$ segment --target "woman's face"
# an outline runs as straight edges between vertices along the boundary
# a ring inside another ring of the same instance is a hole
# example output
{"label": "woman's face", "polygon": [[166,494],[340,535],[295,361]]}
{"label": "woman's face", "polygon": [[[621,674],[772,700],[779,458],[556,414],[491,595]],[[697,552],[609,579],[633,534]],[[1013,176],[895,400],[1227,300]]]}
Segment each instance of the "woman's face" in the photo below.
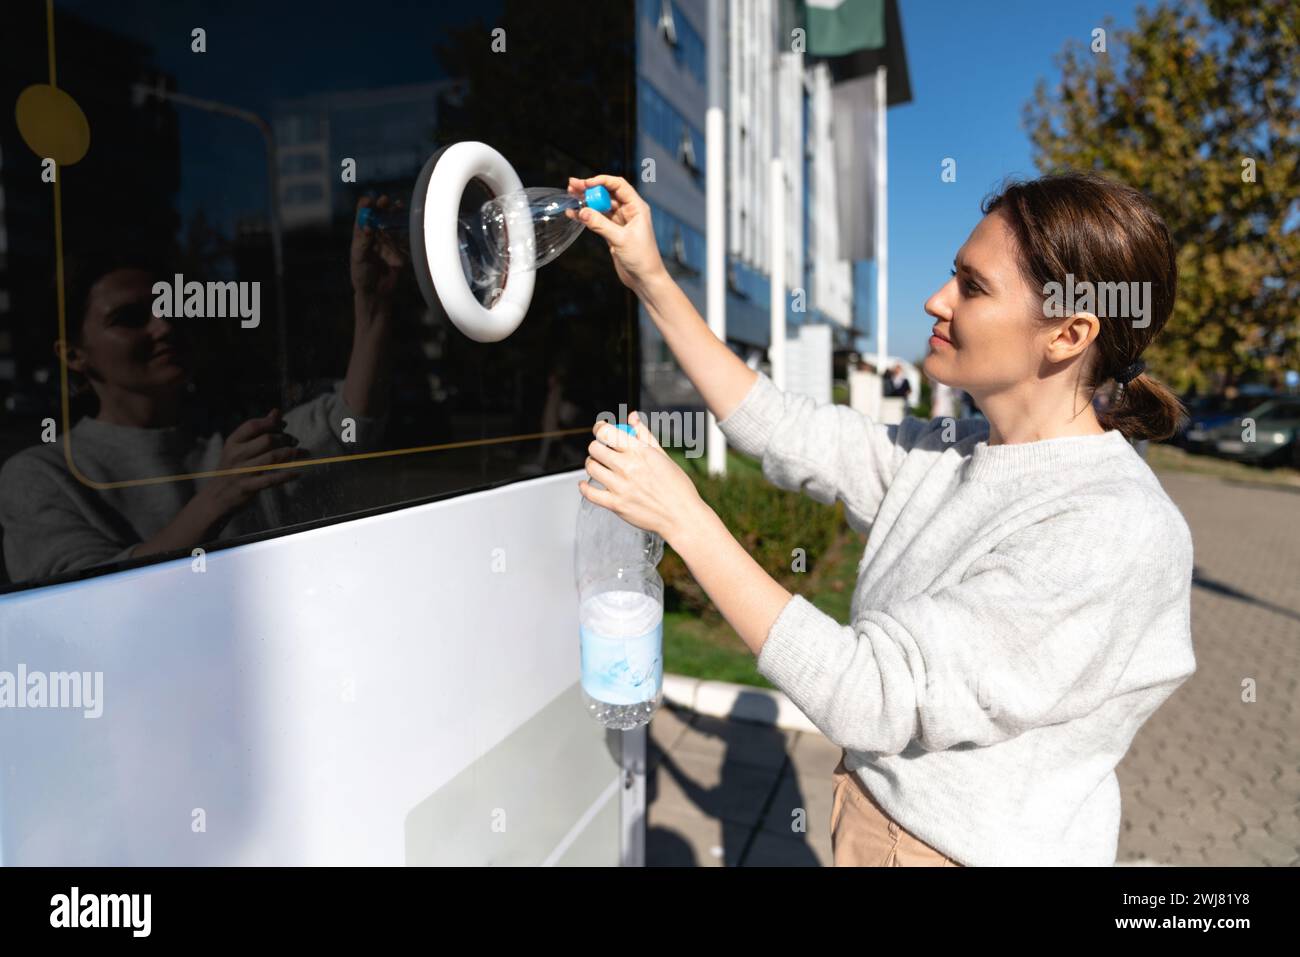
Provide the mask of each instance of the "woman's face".
{"label": "woman's face", "polygon": [[173,392],[186,381],[186,372],[181,346],[170,321],[153,315],[153,293],[150,273],[137,269],[119,269],[106,274],[92,286],[79,339],[67,352],[69,367],[87,377],[97,391],[105,387],[134,393],[153,394]]}
{"label": "woman's face", "polygon": [[1024,281],[1016,261],[1014,235],[999,212],[986,215],[957,252],[954,275],[925,303],[925,311],[936,320],[922,367],[923,373],[946,385],[965,390],[977,399],[1009,389],[1041,374],[1045,345],[1053,333],[1051,324],[1043,322],[1042,296]]}

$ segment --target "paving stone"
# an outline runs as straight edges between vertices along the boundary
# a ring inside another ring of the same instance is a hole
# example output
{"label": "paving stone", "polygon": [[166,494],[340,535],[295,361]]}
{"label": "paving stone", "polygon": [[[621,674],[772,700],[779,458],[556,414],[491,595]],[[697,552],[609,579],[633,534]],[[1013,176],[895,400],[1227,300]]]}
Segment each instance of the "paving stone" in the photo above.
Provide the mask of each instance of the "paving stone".
{"label": "paving stone", "polygon": [[664,752],[671,751],[695,716],[694,712],[666,703],[657,710],[650,723],[647,745],[647,760],[648,766],[651,770]]}
{"label": "paving stone", "polygon": [[703,715],[697,715],[678,737],[672,750],[673,754],[691,754],[712,760],[752,766],[778,771],[787,763],[799,732],[776,727]]}
{"label": "paving stone", "polygon": [[833,783],[830,774],[803,774],[796,771],[787,771],[779,780],[761,825],[763,830],[784,837],[794,836],[793,828],[797,825],[803,826],[809,834],[829,834],[833,791]]}
{"label": "paving stone", "polygon": [[768,798],[775,786],[779,774],[777,770],[727,762],[721,764],[707,756],[688,754],[675,750],[664,756],[652,773],[654,778],[647,782],[649,802],[653,794],[653,804],[662,803],[674,813],[698,813],[711,817],[753,827],[758,825]]}
{"label": "paving stone", "polygon": [[819,733],[801,732],[795,742],[791,760],[805,773],[823,773],[828,781],[843,754],[843,749]]}
{"label": "paving stone", "polygon": [[646,848],[647,866],[702,866],[707,867],[738,866],[739,859],[753,828],[721,820],[702,814],[653,806],[647,816]]}
{"label": "paving stone", "polygon": [[775,835],[767,832],[759,832],[744,859],[742,866],[750,867],[767,866],[831,866],[834,861],[828,837],[818,847],[810,840]]}
{"label": "paving stone", "polygon": [[[1300,494],[1179,473],[1160,473],[1161,482],[1185,516],[1192,531],[1197,582],[1193,586],[1192,622],[1197,671],[1144,725],[1120,768],[1125,822],[1120,835],[1120,858],[1147,858],[1180,865],[1249,866],[1296,860],[1288,851],[1300,841],[1300,735],[1294,734],[1297,678],[1300,673]],[[1255,679],[1256,701],[1242,702],[1242,679]]]}

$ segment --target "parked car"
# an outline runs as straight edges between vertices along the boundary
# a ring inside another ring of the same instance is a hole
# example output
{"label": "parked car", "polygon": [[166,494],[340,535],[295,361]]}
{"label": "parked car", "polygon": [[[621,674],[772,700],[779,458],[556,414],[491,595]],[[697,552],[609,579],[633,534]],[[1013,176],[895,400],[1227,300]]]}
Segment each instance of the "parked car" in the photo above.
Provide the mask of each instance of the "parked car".
{"label": "parked car", "polygon": [[[1244,462],[1267,465],[1291,465],[1300,469],[1300,395],[1268,400],[1247,411],[1240,417],[1211,429],[1206,434],[1206,441],[1210,443],[1214,454]],[[1246,434],[1246,419],[1253,420],[1254,426],[1253,438]]]}
{"label": "parked car", "polygon": [[1222,395],[1210,395],[1184,401],[1189,413],[1187,421],[1171,441],[1193,453],[1211,453],[1215,451],[1209,433],[1217,427],[1235,422],[1251,409],[1270,399],[1280,398],[1272,392],[1244,391],[1230,399]]}

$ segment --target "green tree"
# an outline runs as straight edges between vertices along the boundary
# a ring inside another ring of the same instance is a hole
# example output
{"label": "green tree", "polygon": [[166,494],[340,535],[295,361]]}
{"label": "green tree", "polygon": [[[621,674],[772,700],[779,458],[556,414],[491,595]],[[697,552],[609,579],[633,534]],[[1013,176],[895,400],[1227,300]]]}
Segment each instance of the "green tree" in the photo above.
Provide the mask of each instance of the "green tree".
{"label": "green tree", "polygon": [[1278,379],[1283,369],[1295,368],[1300,350],[1300,230],[1300,47],[1295,36],[1300,10],[1294,0],[1200,0],[1192,3],[1138,8],[1135,29],[1117,32],[1105,23],[1105,53],[1094,36],[1087,45],[1072,40],[1057,57],[1062,82],[1052,91],[1041,79],[1024,115],[1041,171],[1070,167],[1098,170],[1146,192],[1160,208],[1178,247],[1179,287],[1174,313],[1164,333],[1151,345],[1150,360],[1175,388],[1206,387],[1222,377]]}

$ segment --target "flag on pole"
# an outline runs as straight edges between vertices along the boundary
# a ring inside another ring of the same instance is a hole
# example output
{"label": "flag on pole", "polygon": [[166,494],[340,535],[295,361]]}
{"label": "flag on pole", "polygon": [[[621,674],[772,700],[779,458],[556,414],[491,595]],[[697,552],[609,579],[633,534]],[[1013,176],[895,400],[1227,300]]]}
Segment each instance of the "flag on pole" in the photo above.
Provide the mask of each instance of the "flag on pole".
{"label": "flag on pole", "polygon": [[879,153],[878,138],[876,76],[866,75],[832,85],[832,116],[836,179],[836,200],[840,258],[846,260],[874,259],[877,252],[875,242],[875,214]]}
{"label": "flag on pole", "polygon": [[882,63],[887,67],[889,78],[887,101],[892,106],[911,101],[910,83],[900,19],[896,0],[797,0],[792,16],[795,24],[805,31],[807,57],[828,63],[835,83],[874,73]]}
{"label": "flag on pole", "polygon": [[802,0],[796,12],[806,33],[808,58],[827,62],[832,75],[832,121],[835,160],[836,196],[840,259],[863,260],[876,258],[876,184],[884,157],[880,155],[876,75],[878,66],[886,66],[887,105],[911,101],[910,84],[896,0]]}
{"label": "flag on pole", "polygon": [[866,49],[879,49],[885,45],[884,12],[884,0],[805,0],[808,52],[821,56],[838,56]]}

